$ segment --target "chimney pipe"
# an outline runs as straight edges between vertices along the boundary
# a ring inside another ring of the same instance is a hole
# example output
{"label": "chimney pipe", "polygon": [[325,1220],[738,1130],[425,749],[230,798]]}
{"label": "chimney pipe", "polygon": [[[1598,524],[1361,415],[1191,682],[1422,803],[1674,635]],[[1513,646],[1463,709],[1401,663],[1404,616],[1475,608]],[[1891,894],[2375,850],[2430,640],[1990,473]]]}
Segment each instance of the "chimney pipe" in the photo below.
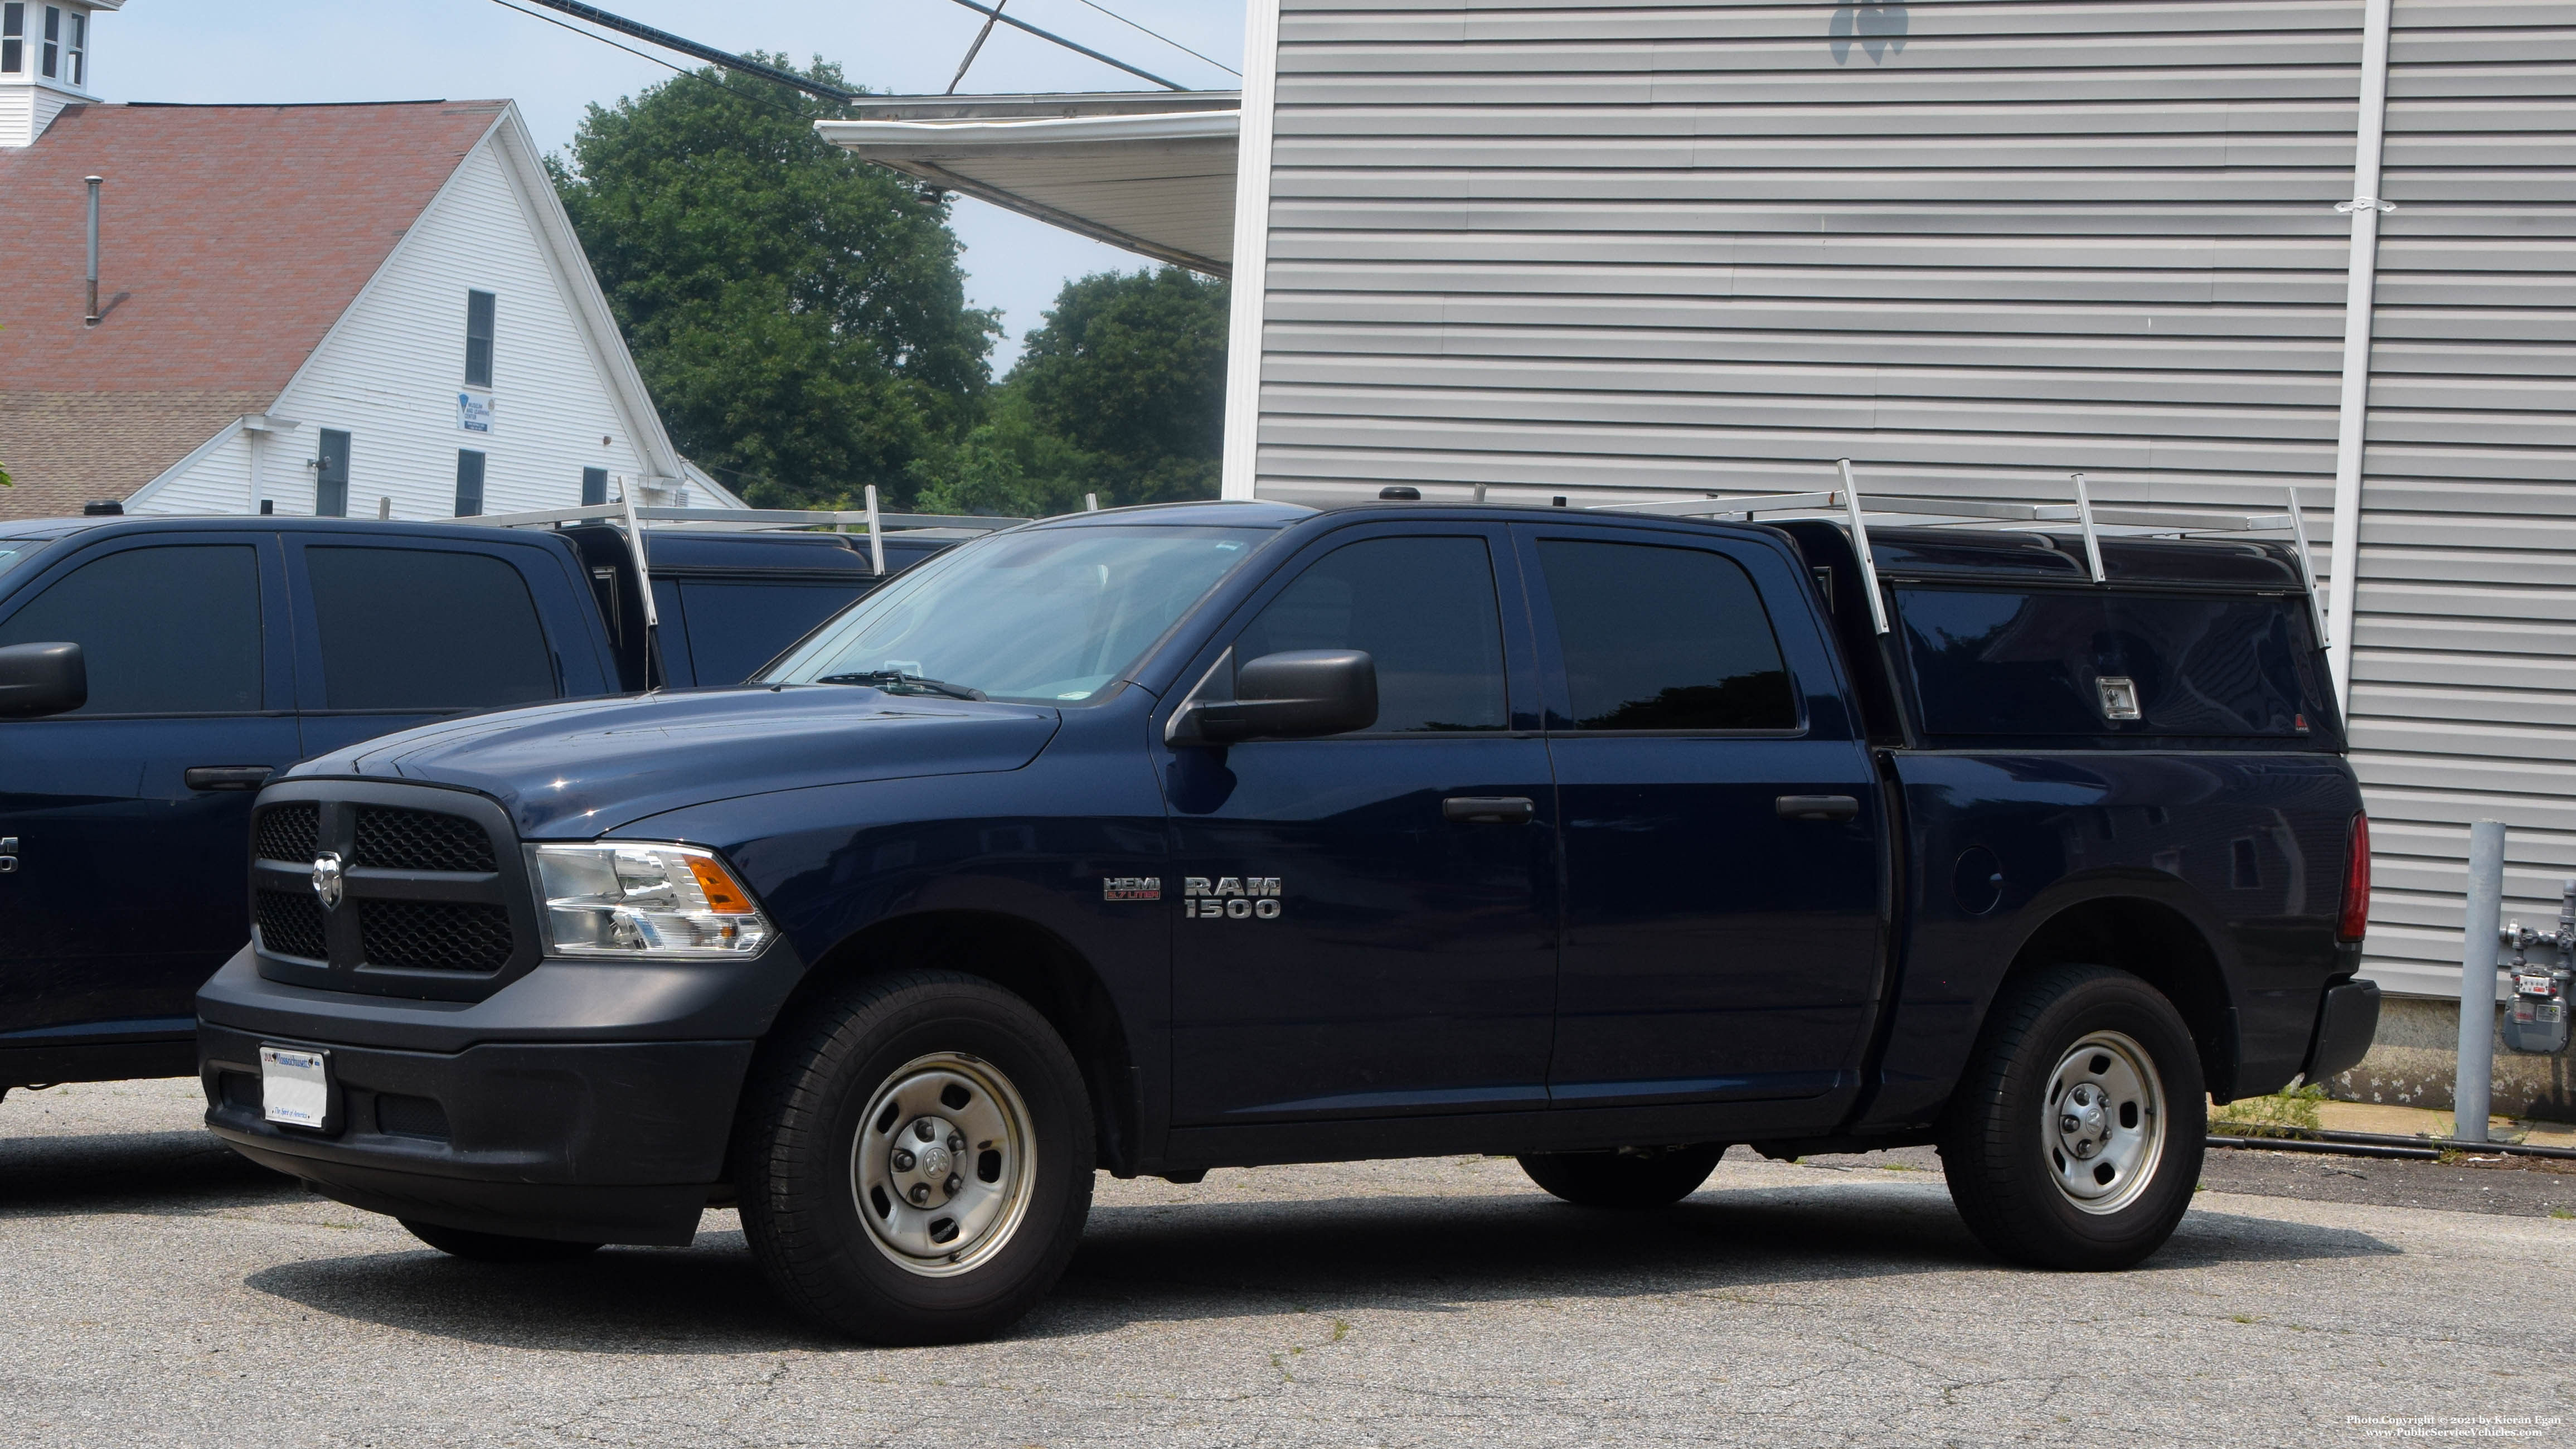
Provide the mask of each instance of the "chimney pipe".
{"label": "chimney pipe", "polygon": [[84,326],[97,326],[101,319],[98,302],[100,234],[99,207],[102,176],[92,175],[85,178],[87,189],[87,308]]}

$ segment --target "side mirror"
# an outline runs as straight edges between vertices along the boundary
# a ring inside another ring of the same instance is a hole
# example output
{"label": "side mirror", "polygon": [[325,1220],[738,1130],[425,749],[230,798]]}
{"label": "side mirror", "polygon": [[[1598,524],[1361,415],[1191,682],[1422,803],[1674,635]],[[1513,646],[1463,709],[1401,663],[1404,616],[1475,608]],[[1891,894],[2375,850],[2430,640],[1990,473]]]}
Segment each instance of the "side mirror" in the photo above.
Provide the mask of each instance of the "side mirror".
{"label": "side mirror", "polygon": [[1354,650],[1300,650],[1267,654],[1243,664],[1237,673],[1235,701],[1189,702],[1175,717],[1166,738],[1173,744],[1221,745],[1253,738],[1311,738],[1365,729],[1378,720],[1378,691],[1373,660],[1367,652]]}
{"label": "side mirror", "polygon": [[70,642],[47,642],[0,647],[0,718],[35,718],[80,709],[89,699],[82,645]]}

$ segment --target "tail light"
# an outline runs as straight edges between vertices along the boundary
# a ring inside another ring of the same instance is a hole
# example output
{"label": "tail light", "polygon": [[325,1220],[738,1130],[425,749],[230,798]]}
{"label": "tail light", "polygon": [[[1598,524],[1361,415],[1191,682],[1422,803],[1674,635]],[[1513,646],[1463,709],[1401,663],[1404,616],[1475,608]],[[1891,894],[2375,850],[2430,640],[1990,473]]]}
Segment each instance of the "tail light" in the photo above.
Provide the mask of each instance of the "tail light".
{"label": "tail light", "polygon": [[2364,938],[2369,914],[2371,882],[2371,850],[2367,815],[2356,813],[2351,823],[2341,909],[2336,933],[2338,941],[2355,942]]}

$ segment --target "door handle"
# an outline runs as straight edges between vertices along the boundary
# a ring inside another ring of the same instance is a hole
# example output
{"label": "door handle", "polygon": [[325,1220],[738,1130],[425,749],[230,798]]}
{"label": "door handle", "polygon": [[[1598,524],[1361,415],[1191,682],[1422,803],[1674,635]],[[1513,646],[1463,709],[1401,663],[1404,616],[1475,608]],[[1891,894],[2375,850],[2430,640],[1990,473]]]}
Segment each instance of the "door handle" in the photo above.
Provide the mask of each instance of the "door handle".
{"label": "door handle", "polygon": [[1445,820],[1457,823],[1525,824],[1535,818],[1535,803],[1527,797],[1480,797],[1449,797],[1442,800],[1442,815]]}
{"label": "door handle", "polygon": [[246,766],[203,766],[186,768],[182,778],[188,788],[199,791],[254,790],[263,785],[273,772],[272,767],[250,765]]}
{"label": "door handle", "polygon": [[1857,818],[1859,803],[1855,797],[1844,795],[1783,795],[1775,799],[1776,814],[1780,819],[1797,820],[1845,821]]}

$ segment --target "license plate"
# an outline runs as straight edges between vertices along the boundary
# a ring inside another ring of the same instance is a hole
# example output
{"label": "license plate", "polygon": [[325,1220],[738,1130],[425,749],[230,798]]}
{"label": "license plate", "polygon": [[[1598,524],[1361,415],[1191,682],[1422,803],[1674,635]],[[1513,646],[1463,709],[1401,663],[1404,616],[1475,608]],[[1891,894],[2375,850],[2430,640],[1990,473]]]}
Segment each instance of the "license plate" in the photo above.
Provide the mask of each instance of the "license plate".
{"label": "license plate", "polygon": [[329,1075],[326,1052],[263,1045],[260,1049],[264,1112],[268,1121],[317,1128],[325,1126],[329,1102]]}

